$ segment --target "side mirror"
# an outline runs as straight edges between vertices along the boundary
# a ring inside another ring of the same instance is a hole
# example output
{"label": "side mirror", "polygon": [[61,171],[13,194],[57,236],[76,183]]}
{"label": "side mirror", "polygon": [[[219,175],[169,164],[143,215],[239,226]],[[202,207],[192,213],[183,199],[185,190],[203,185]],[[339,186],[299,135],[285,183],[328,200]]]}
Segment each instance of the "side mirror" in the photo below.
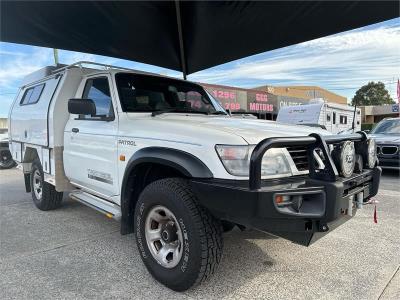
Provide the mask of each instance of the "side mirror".
{"label": "side mirror", "polygon": [[365,133],[369,134],[370,132],[370,130],[364,130]]}
{"label": "side mirror", "polygon": [[90,99],[70,99],[68,102],[68,112],[72,114],[84,115],[88,115],[95,116],[96,114],[96,107],[94,101]]}

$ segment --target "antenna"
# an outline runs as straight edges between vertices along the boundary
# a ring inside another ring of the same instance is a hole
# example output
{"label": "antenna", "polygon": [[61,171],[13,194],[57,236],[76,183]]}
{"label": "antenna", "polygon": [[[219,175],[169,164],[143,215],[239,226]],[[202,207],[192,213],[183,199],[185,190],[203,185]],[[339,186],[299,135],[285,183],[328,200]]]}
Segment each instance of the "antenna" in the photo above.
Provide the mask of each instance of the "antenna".
{"label": "antenna", "polygon": [[353,132],[355,131],[355,127],[356,117],[357,103],[355,99],[354,104],[355,104],[354,109],[353,117],[352,128]]}

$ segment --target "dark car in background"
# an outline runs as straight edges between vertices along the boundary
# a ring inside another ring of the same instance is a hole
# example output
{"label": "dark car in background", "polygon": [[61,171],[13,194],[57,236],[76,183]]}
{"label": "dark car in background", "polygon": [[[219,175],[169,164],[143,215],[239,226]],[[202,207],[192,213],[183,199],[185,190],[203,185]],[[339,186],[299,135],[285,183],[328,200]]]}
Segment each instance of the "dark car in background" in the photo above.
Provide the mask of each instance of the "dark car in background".
{"label": "dark car in background", "polygon": [[371,137],[375,139],[377,146],[377,151],[379,162],[379,166],[384,169],[391,169],[400,170],[400,154],[399,150],[400,146],[400,117],[396,118],[387,118],[379,122],[370,133]]}
{"label": "dark car in background", "polygon": [[8,130],[4,128],[0,128],[0,169],[9,169],[15,166],[16,164],[12,157],[12,156],[9,149],[8,136]]}

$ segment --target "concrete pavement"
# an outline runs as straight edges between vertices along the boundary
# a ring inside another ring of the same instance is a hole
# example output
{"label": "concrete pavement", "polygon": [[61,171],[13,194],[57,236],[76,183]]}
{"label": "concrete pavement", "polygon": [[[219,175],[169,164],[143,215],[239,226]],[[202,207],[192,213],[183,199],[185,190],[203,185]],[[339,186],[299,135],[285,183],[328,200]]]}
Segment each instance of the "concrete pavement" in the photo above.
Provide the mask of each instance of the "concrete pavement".
{"label": "concrete pavement", "polygon": [[378,224],[373,224],[373,206],[369,205],[357,213],[357,216],[308,248],[296,245],[285,240],[261,233],[233,231],[224,235],[225,244],[223,260],[217,273],[203,285],[183,293],[175,293],[156,282],[148,273],[141,261],[132,235],[120,236],[118,223],[66,197],[63,207],[55,211],[43,212],[35,208],[30,195],[24,192],[23,177],[19,170],[0,170],[0,299],[7,299],[209,299],[400,299],[400,190],[399,177],[392,173],[385,173],[378,197]]}

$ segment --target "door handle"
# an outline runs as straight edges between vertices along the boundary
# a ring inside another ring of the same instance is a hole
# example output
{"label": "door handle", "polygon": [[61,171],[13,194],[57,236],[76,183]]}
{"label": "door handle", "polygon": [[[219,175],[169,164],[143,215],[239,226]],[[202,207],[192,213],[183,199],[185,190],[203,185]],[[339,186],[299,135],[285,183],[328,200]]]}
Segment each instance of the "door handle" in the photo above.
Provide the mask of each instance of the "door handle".
{"label": "door handle", "polygon": [[72,128],[72,132],[77,133],[79,132],[79,128]]}

